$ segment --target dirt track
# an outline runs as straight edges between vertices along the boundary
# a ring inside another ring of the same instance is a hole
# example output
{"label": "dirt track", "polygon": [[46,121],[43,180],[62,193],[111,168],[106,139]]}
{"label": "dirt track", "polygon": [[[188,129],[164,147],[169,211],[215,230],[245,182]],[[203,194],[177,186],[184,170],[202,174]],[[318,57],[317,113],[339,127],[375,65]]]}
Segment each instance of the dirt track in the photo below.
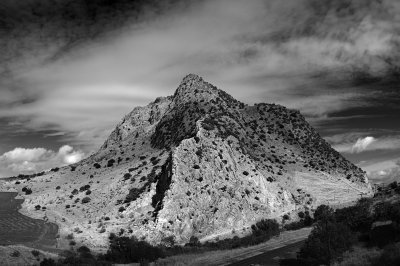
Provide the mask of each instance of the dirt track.
{"label": "dirt track", "polygon": [[[288,231],[284,232],[278,237],[274,238],[270,240],[265,243],[252,247],[245,249],[239,249],[235,256],[231,256],[230,258],[224,258],[220,261],[216,261],[215,265],[229,265],[238,262],[254,257],[262,255],[265,253],[301,242],[307,238],[310,233],[312,228],[311,227],[293,231]],[[236,265],[245,265],[240,263]]]}
{"label": "dirt track", "polygon": [[[252,261],[254,257],[265,256],[262,254],[268,253],[271,251],[277,251],[273,255],[276,253],[280,256],[284,253],[289,252],[296,249],[300,242],[304,241],[313,229],[309,226],[308,228],[304,228],[294,231],[288,231],[281,233],[281,235],[273,238],[266,242],[258,245],[245,248],[241,248],[230,250],[221,250],[206,252],[198,254],[186,254],[169,257],[157,261],[155,265],[188,265],[192,266],[217,265],[230,265],[239,262],[239,265],[251,265],[249,264],[241,264],[242,261],[248,260]],[[268,256],[272,254],[266,254],[265,259],[270,259]]]}

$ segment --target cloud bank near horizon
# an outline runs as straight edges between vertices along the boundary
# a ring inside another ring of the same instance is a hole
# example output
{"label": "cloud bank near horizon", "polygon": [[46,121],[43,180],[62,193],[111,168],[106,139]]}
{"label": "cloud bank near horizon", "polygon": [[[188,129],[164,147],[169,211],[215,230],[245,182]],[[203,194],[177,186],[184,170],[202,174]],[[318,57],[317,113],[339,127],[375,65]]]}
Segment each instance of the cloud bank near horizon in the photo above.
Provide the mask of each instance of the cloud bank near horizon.
{"label": "cloud bank near horizon", "polygon": [[42,148],[36,148],[28,149],[19,147],[7,152],[0,156],[0,167],[2,170],[0,173],[5,176],[17,173],[35,173],[55,167],[73,164],[83,159],[85,155],[82,151],[76,150],[72,147],[68,145],[61,146],[58,151],[49,150]]}

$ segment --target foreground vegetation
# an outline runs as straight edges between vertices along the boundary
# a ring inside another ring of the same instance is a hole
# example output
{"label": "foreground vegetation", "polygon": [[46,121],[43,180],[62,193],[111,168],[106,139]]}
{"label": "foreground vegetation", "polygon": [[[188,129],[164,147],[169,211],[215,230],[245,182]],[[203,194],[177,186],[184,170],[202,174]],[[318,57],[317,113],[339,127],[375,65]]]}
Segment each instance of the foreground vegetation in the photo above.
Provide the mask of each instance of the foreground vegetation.
{"label": "foreground vegetation", "polygon": [[157,246],[153,246],[144,241],[141,241],[133,237],[118,236],[114,234],[110,234],[109,241],[110,245],[108,250],[105,254],[97,255],[93,255],[87,247],[83,246],[78,248],[75,252],[69,251],[64,253],[62,258],[57,261],[50,259],[43,260],[40,265],[44,266],[63,265],[111,265],[114,263],[139,263],[145,265],[160,258],[181,254],[204,252],[214,250],[235,249],[235,248],[251,246],[264,242],[275,236],[280,235],[280,227],[276,220],[267,219],[260,221],[253,225],[251,234],[240,238],[238,237],[211,242],[200,243],[196,237],[192,237],[189,242],[184,246],[175,245],[175,241],[173,237],[164,238],[162,245]]}
{"label": "foreground vegetation", "polygon": [[397,183],[392,183],[386,188],[381,189],[374,199],[362,199],[354,206],[336,210],[324,205],[319,206],[313,215],[316,222],[310,235],[299,252],[296,259],[281,260],[281,265],[353,265],[400,265],[400,202],[399,197],[395,194],[400,194],[400,190]]}

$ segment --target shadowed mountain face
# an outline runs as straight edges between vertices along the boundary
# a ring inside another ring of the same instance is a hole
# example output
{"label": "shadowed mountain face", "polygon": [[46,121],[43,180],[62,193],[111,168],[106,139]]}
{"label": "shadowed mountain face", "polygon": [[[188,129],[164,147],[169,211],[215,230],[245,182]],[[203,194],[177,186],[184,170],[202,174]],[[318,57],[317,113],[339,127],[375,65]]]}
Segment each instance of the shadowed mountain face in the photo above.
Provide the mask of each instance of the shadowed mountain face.
{"label": "shadowed mountain face", "polygon": [[60,224],[63,234],[68,234],[78,227],[81,232],[75,237],[94,247],[106,246],[108,233],[113,232],[141,237],[155,243],[171,235],[175,236],[178,242],[187,242],[192,235],[204,240],[248,230],[250,225],[263,218],[277,218],[280,222],[284,213],[295,218],[300,211],[313,210],[318,204],[339,204],[352,202],[362,195],[371,195],[371,189],[363,171],[349,162],[325,142],[298,111],[290,110],[276,104],[260,104],[249,106],[236,100],[231,96],[195,75],[191,74],[184,78],[173,96],[158,99],[144,107],[137,107],[121,121],[97,153],[79,163],[16,185],[8,184],[20,190],[22,185],[30,187],[34,193],[28,195],[23,207],[35,215],[34,205],[47,206],[46,214],[49,219]]}

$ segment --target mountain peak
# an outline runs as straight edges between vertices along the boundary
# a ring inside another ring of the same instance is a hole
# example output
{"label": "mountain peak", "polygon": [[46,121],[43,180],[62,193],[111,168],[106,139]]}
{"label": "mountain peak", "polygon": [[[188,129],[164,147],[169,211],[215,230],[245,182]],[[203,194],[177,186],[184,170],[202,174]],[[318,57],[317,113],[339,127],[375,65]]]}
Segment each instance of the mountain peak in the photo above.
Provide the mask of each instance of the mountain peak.
{"label": "mountain peak", "polygon": [[[175,236],[178,243],[186,243],[193,235],[204,241],[219,235],[232,236],[232,232],[246,232],[254,222],[267,218],[298,217],[299,212],[312,211],[320,204],[339,204],[352,202],[362,195],[371,195],[371,189],[364,172],[335,151],[306,121],[300,113],[275,104],[260,104],[248,106],[194,74],[189,74],[184,78],[173,96],[159,98],[146,106],[134,108],[118,125],[98,152],[72,167],[68,166],[36,178],[35,180],[12,184],[19,191],[26,185],[33,191],[24,205],[25,210],[34,210],[37,205],[46,206],[46,216],[59,224],[61,232],[72,233],[78,225],[84,232],[76,236],[81,243],[100,247],[108,243],[108,233],[124,232],[124,236],[134,236],[158,244],[164,237]],[[90,219],[92,224],[82,223],[82,217]],[[90,196],[81,191],[90,186]],[[89,202],[79,200],[83,197],[90,198]]]}
{"label": "mountain peak", "polygon": [[199,87],[202,87],[205,83],[202,77],[199,76],[195,74],[188,74],[188,75],[184,77],[180,84],[175,92],[174,96],[175,98],[178,96],[188,94],[192,94],[194,90],[199,89]]}
{"label": "mountain peak", "polygon": [[182,82],[195,81],[199,82],[203,81],[203,78],[200,76],[196,74],[191,73],[187,75],[183,78]]}

